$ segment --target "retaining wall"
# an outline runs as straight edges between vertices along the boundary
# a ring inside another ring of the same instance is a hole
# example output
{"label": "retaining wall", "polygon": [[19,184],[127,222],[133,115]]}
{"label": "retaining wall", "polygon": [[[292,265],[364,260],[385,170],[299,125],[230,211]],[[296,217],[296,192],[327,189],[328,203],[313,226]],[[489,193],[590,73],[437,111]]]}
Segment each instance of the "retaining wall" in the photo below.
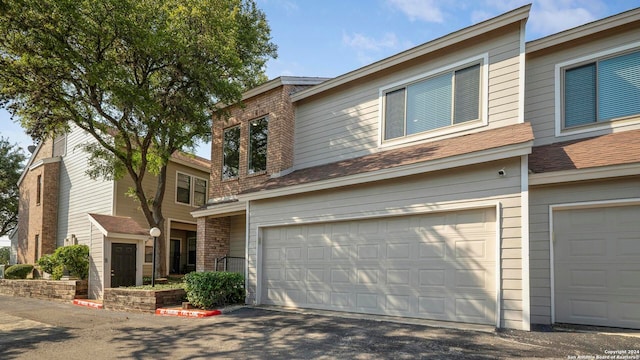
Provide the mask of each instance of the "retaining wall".
{"label": "retaining wall", "polygon": [[103,303],[104,309],[119,311],[137,312],[146,313],[154,313],[157,308],[172,306],[180,304],[186,297],[186,292],[182,289],[154,290],[146,290],[115,288],[105,288],[103,296]]}
{"label": "retaining wall", "polygon": [[65,301],[71,301],[77,298],[86,298],[88,293],[88,285],[87,280],[18,280],[0,279],[0,294],[12,296],[27,297]]}

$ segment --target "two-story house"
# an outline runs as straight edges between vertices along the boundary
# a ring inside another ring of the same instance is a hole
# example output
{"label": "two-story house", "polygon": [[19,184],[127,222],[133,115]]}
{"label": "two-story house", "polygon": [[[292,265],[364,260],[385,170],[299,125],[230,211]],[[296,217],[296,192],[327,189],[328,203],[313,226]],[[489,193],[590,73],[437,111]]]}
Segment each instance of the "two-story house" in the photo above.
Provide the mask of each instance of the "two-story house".
{"label": "two-story house", "polygon": [[[134,184],[127,174],[119,180],[93,180],[86,174],[88,155],[83,149],[83,145],[96,141],[90,135],[75,126],[71,126],[70,131],[60,136],[46,139],[35,149],[19,181],[20,193],[19,220],[17,235],[14,241],[18,263],[33,263],[43,255],[53,253],[57,247],[73,244],[85,244],[91,246],[89,279],[90,297],[100,299],[104,288],[128,285],[142,284],[143,275],[151,276],[153,242],[149,234],[149,227],[137,201],[126,193]],[[170,275],[195,270],[196,224],[190,212],[206,203],[209,178],[209,160],[177,153],[172,156],[168,166],[166,191],[163,208],[167,228],[161,230],[165,235],[167,252],[166,257],[157,261],[163,261]],[[146,176],[145,187],[151,195],[155,192],[155,176]]]}
{"label": "two-story house", "polygon": [[198,222],[197,270],[213,269],[216,257],[232,254],[246,257],[247,303],[276,305],[474,323],[529,330],[532,324],[570,323],[640,328],[640,42],[640,8],[531,42],[525,43],[525,25],[531,7],[525,6],[332,79],[279,78],[245,93],[245,107],[231,106],[229,121],[214,123],[210,199],[207,205],[192,213]]}

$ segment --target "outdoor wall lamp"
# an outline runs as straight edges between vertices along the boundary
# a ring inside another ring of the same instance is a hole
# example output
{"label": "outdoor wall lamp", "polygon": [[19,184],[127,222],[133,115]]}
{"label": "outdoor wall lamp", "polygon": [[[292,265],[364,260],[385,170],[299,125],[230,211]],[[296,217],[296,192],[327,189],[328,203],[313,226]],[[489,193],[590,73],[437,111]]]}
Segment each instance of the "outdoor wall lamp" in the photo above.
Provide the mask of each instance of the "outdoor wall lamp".
{"label": "outdoor wall lamp", "polygon": [[155,287],[155,283],[156,263],[156,255],[157,237],[161,236],[161,231],[158,227],[154,227],[149,230],[150,235],[154,238],[153,248],[152,261],[152,287]]}

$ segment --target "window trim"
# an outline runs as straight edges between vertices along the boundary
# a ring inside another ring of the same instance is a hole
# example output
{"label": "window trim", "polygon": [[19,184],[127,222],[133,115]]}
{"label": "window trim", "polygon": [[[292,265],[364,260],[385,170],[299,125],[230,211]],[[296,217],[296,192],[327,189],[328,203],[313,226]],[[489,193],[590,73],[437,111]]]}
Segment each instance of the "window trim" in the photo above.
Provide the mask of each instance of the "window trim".
{"label": "window trim", "polygon": [[[478,55],[455,62],[387,85],[383,87],[379,88],[378,109],[378,147],[388,147],[437,137],[488,125],[488,95],[489,53],[483,53]],[[385,123],[385,94],[411,84],[441,75],[445,73],[461,69],[475,65],[480,64],[480,100],[479,119],[451,125],[410,135],[384,141]]]}
{"label": "window trim", "polygon": [[[144,244],[144,252],[143,263],[146,264],[152,264],[153,260],[153,240],[145,240]],[[152,248],[151,253],[151,261],[147,262],[146,259],[146,248],[148,247]],[[151,242],[151,245],[146,245],[147,241]]]}
{"label": "window trim", "polygon": [[635,123],[640,123],[639,119],[640,115],[634,115],[622,117],[594,123],[566,128],[564,126],[564,83],[566,70],[568,70],[609,58],[615,57],[630,52],[640,51],[640,41],[627,44],[562,62],[556,64],[554,71],[554,98],[555,104],[554,108],[555,114],[555,136],[559,137],[585,133],[614,128],[626,125],[630,122]]}
{"label": "window trim", "polygon": [[227,127],[222,130],[222,154],[221,169],[220,167],[221,173],[221,181],[235,180],[239,179],[241,171],[241,147],[239,142],[238,147],[238,174],[233,177],[225,177],[224,171],[225,161],[224,155],[225,145],[225,133],[229,130],[236,128],[238,128],[240,133],[239,132],[238,141],[241,142],[242,138],[242,123]]}
{"label": "window trim", "polygon": [[[175,178],[174,195],[174,202],[179,205],[189,206],[194,207],[199,207],[205,205],[207,201],[208,193],[209,180],[198,176],[181,171],[177,170]],[[179,175],[184,175],[189,177],[190,190],[189,193],[189,203],[186,203],[178,201],[178,183]],[[194,202],[195,184],[196,178],[205,182],[205,203],[201,205],[196,205]]]}
{"label": "window trim", "polygon": [[[247,175],[250,176],[262,174],[266,173],[268,164],[267,165],[268,157],[269,129],[269,116],[265,115],[248,121],[248,129],[249,127],[247,138],[247,152],[246,156],[247,164]],[[251,162],[251,136],[252,122],[257,121],[261,121],[264,120],[267,122],[267,152],[265,155],[265,169],[258,171],[252,171],[251,166],[250,168]]]}

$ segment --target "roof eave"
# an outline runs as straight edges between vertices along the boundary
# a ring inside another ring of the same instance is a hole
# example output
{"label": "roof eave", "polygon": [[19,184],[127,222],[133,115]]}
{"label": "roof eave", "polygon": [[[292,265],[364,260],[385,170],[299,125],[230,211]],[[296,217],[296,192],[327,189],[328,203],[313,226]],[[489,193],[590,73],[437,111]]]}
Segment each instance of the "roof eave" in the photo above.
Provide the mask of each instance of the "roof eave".
{"label": "roof eave", "polygon": [[395,167],[330,179],[260,191],[237,195],[241,201],[247,201],[265,199],[291,195],[315,191],[326,190],[334,188],[391,179],[400,177],[470,165],[530,154],[533,146],[533,140],[525,142],[454,156],[408,165]]}
{"label": "roof eave", "polygon": [[625,25],[636,21],[640,21],[640,8],[636,8],[631,10],[573,28],[539,39],[527,42],[526,47],[526,53],[531,53],[545,49],[581,38],[587,37],[600,32],[616,27]]}
{"label": "roof eave", "polygon": [[295,102],[329,90],[348,83],[387,69],[394,66],[439,50],[449,46],[472,38],[499,28],[527,19],[532,4],[529,4],[493,18],[460,30],[405,51],[374,63],[324,82],[312,88],[302,91],[291,96],[292,101]]}

